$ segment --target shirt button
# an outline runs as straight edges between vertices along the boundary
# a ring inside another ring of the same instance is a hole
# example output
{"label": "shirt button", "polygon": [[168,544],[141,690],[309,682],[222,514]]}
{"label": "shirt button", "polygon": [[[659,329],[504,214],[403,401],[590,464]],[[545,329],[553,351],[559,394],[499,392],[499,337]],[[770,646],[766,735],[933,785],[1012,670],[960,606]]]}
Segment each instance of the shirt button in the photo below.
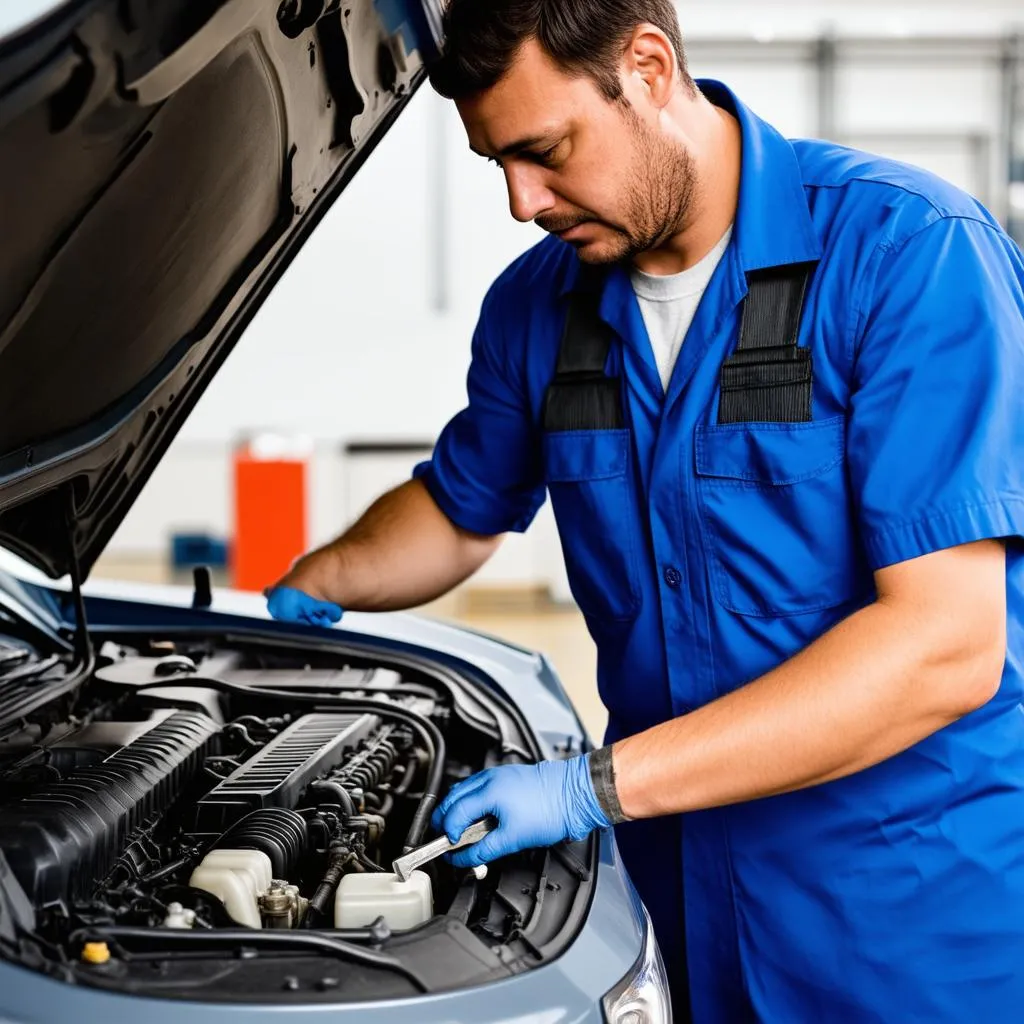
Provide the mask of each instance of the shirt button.
{"label": "shirt button", "polygon": [[674,589],[678,588],[682,581],[682,576],[679,570],[674,567],[668,567],[664,573],[664,579],[667,585]]}

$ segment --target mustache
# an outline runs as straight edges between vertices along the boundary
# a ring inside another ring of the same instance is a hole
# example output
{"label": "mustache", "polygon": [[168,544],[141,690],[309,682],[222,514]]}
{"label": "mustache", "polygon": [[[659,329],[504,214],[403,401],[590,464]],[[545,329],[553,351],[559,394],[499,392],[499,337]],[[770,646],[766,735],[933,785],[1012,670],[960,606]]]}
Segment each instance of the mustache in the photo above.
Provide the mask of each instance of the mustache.
{"label": "mustache", "polygon": [[545,231],[554,234],[569,230],[580,225],[594,220],[593,216],[581,215],[564,215],[539,216],[535,220],[535,224]]}

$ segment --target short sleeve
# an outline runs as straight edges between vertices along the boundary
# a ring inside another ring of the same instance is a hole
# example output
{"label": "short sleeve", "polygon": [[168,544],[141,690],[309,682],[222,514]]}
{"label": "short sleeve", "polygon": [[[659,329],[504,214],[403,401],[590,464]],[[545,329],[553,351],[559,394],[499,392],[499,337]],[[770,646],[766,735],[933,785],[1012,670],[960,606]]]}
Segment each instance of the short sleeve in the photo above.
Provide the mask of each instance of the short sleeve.
{"label": "short sleeve", "polygon": [[1024,533],[1024,274],[1020,250],[994,226],[966,218],[942,218],[897,246],[881,251],[854,355],[854,385],[847,439],[848,462],[864,544],[873,570],[936,551],[988,538],[1020,538]]}
{"label": "short sleeve", "polygon": [[439,507],[453,523],[471,532],[491,536],[507,532],[525,532],[545,499],[539,440],[531,413],[528,393],[521,374],[516,372],[505,348],[500,280],[485,300],[473,340],[471,364],[467,380],[468,405],[449,422],[439,438],[431,460],[416,467],[414,476],[422,481]]}

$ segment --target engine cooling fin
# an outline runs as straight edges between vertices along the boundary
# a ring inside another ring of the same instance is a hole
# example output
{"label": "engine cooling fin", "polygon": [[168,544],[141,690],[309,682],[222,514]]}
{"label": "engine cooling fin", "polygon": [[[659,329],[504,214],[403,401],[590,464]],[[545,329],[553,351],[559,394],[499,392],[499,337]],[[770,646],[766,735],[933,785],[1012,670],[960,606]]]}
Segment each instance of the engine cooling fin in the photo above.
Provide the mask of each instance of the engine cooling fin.
{"label": "engine cooling fin", "polygon": [[195,833],[200,834],[220,834],[250,812],[259,808],[278,807],[295,808],[303,791],[310,782],[343,762],[348,751],[367,738],[380,721],[376,716],[369,714],[346,714],[316,713],[301,717],[276,737],[199,801],[196,808]]}
{"label": "engine cooling fin", "polygon": [[188,711],[171,713],[138,738],[98,764],[79,769],[42,791],[0,809],[0,835],[9,865],[29,898],[38,906],[80,899],[89,895],[98,883],[111,871],[131,832],[152,816],[164,812],[198,770],[218,727],[207,715]]}

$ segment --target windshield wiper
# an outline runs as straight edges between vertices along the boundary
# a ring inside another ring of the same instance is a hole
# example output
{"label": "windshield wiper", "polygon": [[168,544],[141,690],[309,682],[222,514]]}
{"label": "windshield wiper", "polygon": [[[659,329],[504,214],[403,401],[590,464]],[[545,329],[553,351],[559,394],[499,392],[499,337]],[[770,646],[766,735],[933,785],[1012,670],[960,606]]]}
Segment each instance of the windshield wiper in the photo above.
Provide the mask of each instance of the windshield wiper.
{"label": "windshield wiper", "polygon": [[[51,701],[77,686],[77,676],[68,676],[64,659],[57,654],[49,657],[23,665],[7,673],[0,673],[0,727],[19,721],[42,705]],[[61,675],[46,679],[47,674],[60,669]]]}
{"label": "windshield wiper", "polygon": [[28,664],[20,663],[6,671],[4,664],[0,660],[0,687],[6,689],[15,683],[19,683],[29,680],[36,680],[55,668],[64,666],[64,662],[61,656],[53,655],[42,659],[32,661]]}
{"label": "windshield wiper", "polygon": [[27,648],[15,647],[0,642],[0,675],[10,668],[22,664],[31,657],[31,653]]}
{"label": "windshield wiper", "polygon": [[41,620],[31,614],[32,608],[24,606],[24,595],[19,596],[13,589],[24,584],[18,579],[0,571],[0,672],[6,659],[18,656],[12,653],[25,649],[17,644],[24,643],[35,649],[57,649],[70,654],[73,650],[73,644],[63,637],[55,625]]}

